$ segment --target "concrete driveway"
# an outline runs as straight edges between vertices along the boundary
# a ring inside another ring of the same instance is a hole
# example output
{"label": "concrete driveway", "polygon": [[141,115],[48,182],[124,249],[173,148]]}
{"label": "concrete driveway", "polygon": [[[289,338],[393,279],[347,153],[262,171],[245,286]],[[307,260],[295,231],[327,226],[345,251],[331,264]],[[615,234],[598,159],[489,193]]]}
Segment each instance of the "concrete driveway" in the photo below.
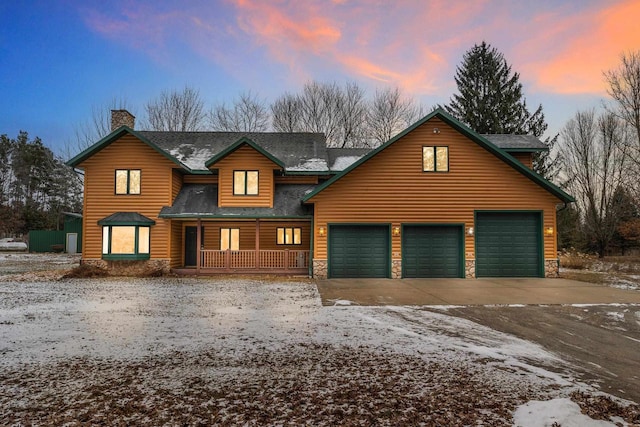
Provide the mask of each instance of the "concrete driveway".
{"label": "concrete driveway", "polygon": [[333,305],[338,301],[347,300],[354,304],[365,305],[499,305],[524,304],[604,304],[617,303],[640,304],[640,291],[624,290],[597,284],[564,279],[522,278],[495,278],[491,279],[339,279],[318,280],[317,284],[322,298],[323,305]]}
{"label": "concrete driveway", "polygon": [[[333,305],[347,299],[351,304],[372,305],[459,306],[447,308],[447,314],[469,320],[541,345],[574,364],[578,378],[585,383],[594,385],[603,391],[640,403],[640,310],[640,291],[619,289],[596,284],[564,279],[499,279],[334,279],[317,281],[323,305]],[[422,307],[417,310],[441,311],[436,307]]]}

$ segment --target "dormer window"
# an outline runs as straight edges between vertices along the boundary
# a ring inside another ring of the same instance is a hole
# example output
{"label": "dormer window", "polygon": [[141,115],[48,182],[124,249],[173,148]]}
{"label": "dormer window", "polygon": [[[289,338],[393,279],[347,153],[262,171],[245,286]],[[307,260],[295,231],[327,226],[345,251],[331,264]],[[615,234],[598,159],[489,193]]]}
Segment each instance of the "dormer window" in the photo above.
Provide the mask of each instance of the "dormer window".
{"label": "dormer window", "polygon": [[141,171],[137,170],[120,169],[115,171],[115,195],[139,195],[140,191]]}
{"label": "dormer window", "polygon": [[258,175],[259,175],[258,171],[234,171],[233,188],[233,195],[258,195],[258,184],[259,180]]}

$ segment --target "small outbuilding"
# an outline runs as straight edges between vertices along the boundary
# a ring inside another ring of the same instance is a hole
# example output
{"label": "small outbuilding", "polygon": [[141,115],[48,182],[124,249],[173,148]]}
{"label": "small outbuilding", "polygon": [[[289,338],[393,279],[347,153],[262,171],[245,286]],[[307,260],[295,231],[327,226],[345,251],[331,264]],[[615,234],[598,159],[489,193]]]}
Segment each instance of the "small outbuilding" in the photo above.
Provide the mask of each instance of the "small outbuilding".
{"label": "small outbuilding", "polygon": [[31,230],[29,233],[29,251],[41,253],[44,252],[64,252],[72,254],[78,253],[82,251],[82,214],[69,212],[64,212],[64,223],[63,230]]}

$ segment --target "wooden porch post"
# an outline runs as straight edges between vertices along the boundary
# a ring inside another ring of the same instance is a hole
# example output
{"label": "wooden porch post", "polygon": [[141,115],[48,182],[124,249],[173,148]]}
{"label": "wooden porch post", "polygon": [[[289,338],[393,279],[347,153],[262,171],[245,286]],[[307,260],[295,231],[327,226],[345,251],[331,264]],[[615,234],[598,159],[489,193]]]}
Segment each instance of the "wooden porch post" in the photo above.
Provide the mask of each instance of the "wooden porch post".
{"label": "wooden porch post", "polygon": [[256,218],[256,224],[255,228],[256,228],[255,249],[255,258],[256,256],[255,263],[256,269],[260,270],[260,220]]}
{"label": "wooden porch post", "polygon": [[284,267],[286,272],[287,270],[288,272],[289,268],[289,248],[285,249],[285,255],[284,259],[285,265]]}
{"label": "wooden porch post", "polygon": [[201,237],[201,219],[198,218],[197,223],[197,228],[196,247],[197,245],[196,252],[197,256],[196,263],[196,271],[198,275],[200,273],[201,265],[201,254],[202,256],[201,249],[202,244]]}

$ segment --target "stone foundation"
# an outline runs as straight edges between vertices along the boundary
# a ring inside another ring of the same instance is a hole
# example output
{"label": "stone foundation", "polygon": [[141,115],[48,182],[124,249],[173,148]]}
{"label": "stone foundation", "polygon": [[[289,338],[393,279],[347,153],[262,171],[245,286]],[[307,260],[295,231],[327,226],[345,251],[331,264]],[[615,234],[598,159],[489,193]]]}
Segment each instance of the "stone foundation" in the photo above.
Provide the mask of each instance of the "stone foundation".
{"label": "stone foundation", "polygon": [[545,277],[550,278],[555,278],[559,277],[559,260],[557,259],[545,259],[545,265],[544,263],[545,273]]}
{"label": "stone foundation", "polygon": [[402,260],[400,259],[393,259],[392,261],[392,265],[391,278],[394,279],[398,279],[402,278]]}
{"label": "stone foundation", "polygon": [[80,262],[84,264],[92,265],[108,271],[109,275],[116,276],[147,276],[161,274],[168,274],[170,271],[170,259],[128,260],[109,261],[101,259],[84,259]]}
{"label": "stone foundation", "polygon": [[476,278],[475,269],[475,259],[470,259],[472,260],[467,259],[469,260],[465,260],[465,278],[470,279]]}
{"label": "stone foundation", "polygon": [[328,271],[327,260],[321,259],[314,259],[313,262],[313,277],[317,279],[326,279],[328,274]]}

